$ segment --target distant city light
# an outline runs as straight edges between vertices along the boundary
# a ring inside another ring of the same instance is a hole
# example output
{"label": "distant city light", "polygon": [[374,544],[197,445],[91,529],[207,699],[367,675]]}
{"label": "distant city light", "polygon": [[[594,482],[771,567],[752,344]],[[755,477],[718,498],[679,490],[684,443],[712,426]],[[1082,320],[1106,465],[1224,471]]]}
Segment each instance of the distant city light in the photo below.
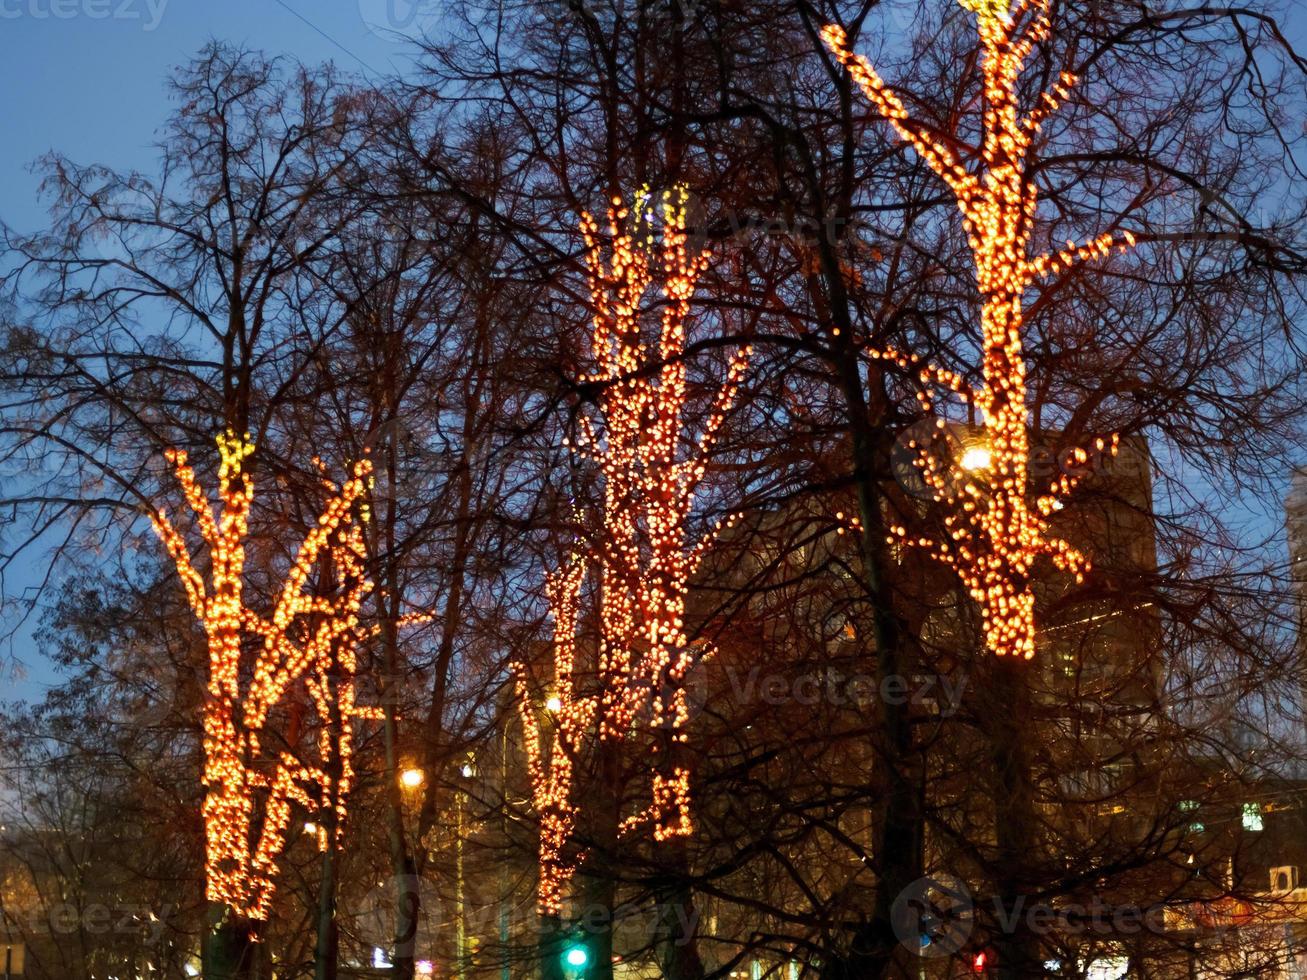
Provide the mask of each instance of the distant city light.
{"label": "distant city light", "polygon": [[1244,830],[1252,832],[1261,832],[1264,828],[1261,805],[1255,802],[1242,804],[1242,825]]}

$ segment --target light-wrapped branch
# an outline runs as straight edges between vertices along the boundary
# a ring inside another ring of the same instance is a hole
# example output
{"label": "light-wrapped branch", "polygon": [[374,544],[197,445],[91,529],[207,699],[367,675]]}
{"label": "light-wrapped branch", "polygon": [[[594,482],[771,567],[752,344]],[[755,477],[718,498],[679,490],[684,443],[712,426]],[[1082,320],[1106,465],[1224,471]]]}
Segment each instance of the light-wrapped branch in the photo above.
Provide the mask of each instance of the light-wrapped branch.
{"label": "light-wrapped branch", "polygon": [[547,704],[556,722],[551,746],[545,743],[525,668],[515,668],[515,690],[524,733],[533,803],[540,822],[538,904],[544,915],[557,916],[560,912],[565,886],[575,872],[574,862],[565,853],[574,832],[577,809],[573,796],[575,789],[574,765],[591,725],[596,707],[595,699],[577,694],[574,682],[581,587],[587,570],[584,561],[575,556],[567,566],[549,577],[547,593],[552,620],[553,692]]}
{"label": "light-wrapped branch", "polygon": [[[229,432],[219,436],[218,518],[182,450],[166,452],[208,553],[209,584],[195,567],[185,538],[161,507],[150,519],[174,563],[192,609],[204,629],[208,647],[208,679],[203,721],[206,897],[253,921],[268,918],[294,803],[312,811],[333,810],[337,839],[318,836],[322,848],[338,844],[352,774],[352,721],[371,712],[356,707],[356,648],[364,633],[358,627],[360,606],[370,586],[363,569],[363,544],[357,504],[372,470],[369,460],[359,461],[342,487],[331,487],[332,497],[299,550],[269,618],[249,607],[244,594],[244,564],[254,485],[244,463],[254,450],[249,440]],[[317,761],[310,765],[285,750],[269,756],[262,744],[271,715],[292,684],[304,677],[320,720]],[[334,589],[327,595],[306,593],[312,569],[326,565],[335,576]],[[260,642],[246,645],[246,635]]]}
{"label": "light-wrapped branch", "polygon": [[[690,714],[684,684],[700,653],[687,640],[685,618],[689,582],[724,521],[697,539],[691,536],[692,509],[724,420],[735,402],[751,351],[745,344],[735,353],[697,431],[687,413],[695,396],[687,377],[687,339],[692,299],[711,256],[689,249],[688,192],[678,186],[655,202],[648,190],[639,191],[629,209],[618,198],[609,206],[606,229],[588,212],[580,219],[593,315],[589,346],[594,368],[583,380],[600,388],[596,411],[579,419],[577,453],[596,463],[602,483],[602,525],[590,563],[599,577],[597,667],[593,694],[582,699],[571,688],[582,562],[577,560],[551,584],[558,733],[548,757],[520,668],[518,690],[541,829],[541,911],[556,915],[571,868],[563,853],[577,819],[572,795],[573,765],[588,733],[595,745],[628,741],[645,718],[655,736],[647,749],[656,755],[648,808],[623,823],[623,830],[650,821],[657,841],[691,833],[689,768],[677,760]],[[656,309],[648,294],[658,282],[656,332],[648,327]]]}
{"label": "light-wrapped branch", "polygon": [[[821,35],[871,103],[955,193],[974,260],[981,301],[982,384],[972,389],[956,374],[928,365],[920,367],[896,352],[867,353],[872,357],[915,370],[921,383],[967,399],[981,411],[989,462],[981,472],[963,467],[961,460],[942,460],[930,446],[918,447],[921,475],[945,510],[943,540],[911,535],[902,527],[894,528],[890,538],[920,548],[953,568],[980,609],[986,644],[996,655],[1029,658],[1035,653],[1034,597],[1031,584],[1034,561],[1043,555],[1080,580],[1090,567],[1088,559],[1051,533],[1046,519],[1075,485],[1065,477],[1046,489],[1032,487],[1023,337],[1023,296],[1034,280],[1110,254],[1119,241],[1111,233],[1048,255],[1031,256],[1039,192],[1027,175],[1033,140],[1043,118],[1067,98],[1076,77],[1064,72],[1033,113],[1023,119],[1018,107],[1018,82],[1027,56],[1051,33],[1048,0],[958,0],[977,20],[983,78],[982,140],[974,174],[946,145],[929,139],[908,118],[901,101],[863,58],[848,50],[846,34],[837,26],[826,27]],[[923,409],[933,408],[932,395],[921,395]],[[1123,249],[1134,244],[1133,236],[1125,232]]]}
{"label": "light-wrapped branch", "polygon": [[[687,379],[686,346],[692,299],[711,255],[689,251],[688,192],[680,187],[664,193],[656,209],[648,191],[639,192],[629,210],[616,200],[608,213],[607,250],[592,216],[584,215],[581,223],[594,310],[591,350],[597,369],[588,380],[604,385],[595,422],[586,430],[604,481],[601,616],[601,685],[604,695],[601,738],[626,737],[637,714],[646,714],[675,741],[684,741],[688,710],[683,683],[696,658],[685,632],[685,605],[691,579],[704,552],[704,541],[690,540],[691,510],[723,420],[735,402],[751,351],[746,344],[733,356],[697,438],[685,413],[692,395]],[[654,793],[654,834],[660,838],[690,832],[688,774],[666,759],[657,787],[676,781],[685,791]],[[645,336],[643,304],[655,277],[660,280],[662,299],[656,345]],[[661,237],[652,230],[661,217]]]}

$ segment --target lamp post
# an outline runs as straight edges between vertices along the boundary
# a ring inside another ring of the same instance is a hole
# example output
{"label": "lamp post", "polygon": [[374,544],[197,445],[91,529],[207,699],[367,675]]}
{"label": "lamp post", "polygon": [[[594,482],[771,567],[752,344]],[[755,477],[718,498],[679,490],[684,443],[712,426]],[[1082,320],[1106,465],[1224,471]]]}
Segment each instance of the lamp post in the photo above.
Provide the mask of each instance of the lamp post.
{"label": "lamp post", "polygon": [[469,760],[463,764],[460,771],[462,777],[456,797],[456,962],[454,975],[457,980],[466,980],[467,966],[466,904],[465,893],[464,854],[465,811],[467,800],[467,782],[475,776],[475,768]]}
{"label": "lamp post", "polygon": [[[408,846],[404,842],[403,849],[405,854],[404,873],[396,878],[397,892],[395,940],[392,961],[401,972],[406,971],[410,963],[415,973],[421,907],[417,869],[415,863],[408,856]],[[410,765],[400,770],[397,779],[401,791],[406,794],[415,794],[425,783],[425,772],[416,766]],[[402,826],[397,826],[397,833],[402,834]]]}

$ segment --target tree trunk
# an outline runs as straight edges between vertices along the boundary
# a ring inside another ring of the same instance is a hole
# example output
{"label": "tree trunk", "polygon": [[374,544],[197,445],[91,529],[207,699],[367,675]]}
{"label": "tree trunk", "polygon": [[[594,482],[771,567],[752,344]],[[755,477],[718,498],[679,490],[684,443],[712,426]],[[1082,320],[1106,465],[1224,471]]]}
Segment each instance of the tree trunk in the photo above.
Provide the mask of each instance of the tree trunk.
{"label": "tree trunk", "polygon": [[[396,903],[393,943],[391,953],[391,976],[396,980],[413,980],[416,970],[416,946],[420,906],[416,863],[409,849],[402,790],[400,784],[400,766],[397,704],[401,693],[401,667],[403,661],[399,647],[398,624],[402,609],[402,594],[393,558],[396,553],[395,528],[395,501],[391,500],[384,522],[386,560],[383,579],[387,585],[380,597],[382,654],[385,675],[382,687],[387,839]],[[391,440],[386,447],[386,474],[390,487],[395,487],[398,473],[395,442]]]}
{"label": "tree trunk", "polygon": [[208,906],[208,929],[202,949],[202,969],[204,980],[257,980],[257,924],[244,918],[234,916],[225,904],[210,902]]}
{"label": "tree trunk", "polygon": [[1019,660],[993,658],[992,682],[993,703],[988,714],[992,726],[991,747],[996,774],[994,811],[997,858],[994,880],[996,895],[1010,919],[1010,927],[997,930],[995,976],[1001,980],[1021,980],[1042,974],[1038,940],[1028,927],[1027,917],[1022,913],[1031,900],[1025,870],[1036,850],[1031,779],[1024,727],[1030,722],[1029,688],[1025,674],[1033,665]]}
{"label": "tree trunk", "polygon": [[[697,930],[698,922],[691,883],[688,841],[683,837],[674,837],[660,844],[655,853],[664,858],[662,871],[666,879],[666,885],[658,890],[658,910],[655,940],[662,972],[665,980],[703,980],[704,970],[697,946]],[[689,745],[676,739],[673,731],[665,729],[660,750],[670,772],[691,766]]]}
{"label": "tree trunk", "polygon": [[336,876],[335,867],[334,820],[324,817],[327,821],[325,826],[329,845],[322,857],[322,871],[320,887],[315,960],[314,980],[336,980],[338,955],[339,935],[336,913]]}
{"label": "tree trunk", "polygon": [[562,966],[562,960],[566,937],[559,918],[555,916],[542,916],[540,918],[540,927],[538,943],[539,968],[538,973],[540,980],[566,980]]}
{"label": "tree trunk", "polygon": [[[697,946],[697,916],[693,904],[693,891],[682,878],[660,904],[657,937],[661,970],[665,980],[703,980],[705,971]],[[682,853],[678,863],[684,868],[683,850],[677,847]]]}
{"label": "tree trunk", "polygon": [[[883,978],[914,975],[915,950],[908,952],[896,932],[893,907],[899,895],[922,876],[922,809],[920,795],[921,764],[915,756],[907,702],[883,698],[879,700],[880,724],[874,737],[874,757],[880,761],[885,772],[876,789],[882,796],[875,826],[874,857],[878,879],[871,921],[855,933],[850,949],[842,956],[832,956],[821,972],[831,980]],[[830,318],[837,330],[833,338],[835,365],[846,408],[859,513],[863,530],[860,541],[864,583],[871,605],[878,689],[884,691],[905,677],[902,635],[885,574],[887,563],[884,556],[885,522],[878,476],[889,472],[889,445],[883,409],[878,405],[873,420],[857,349],[852,340],[848,301],[834,251],[827,246],[822,251],[830,295]]]}
{"label": "tree trunk", "polygon": [[580,938],[589,956],[585,972],[586,980],[613,980],[613,917],[616,911],[615,853],[621,816],[621,743],[603,739],[598,746],[597,784],[592,792],[596,802],[593,811],[591,856],[583,871],[585,878],[583,890],[584,902],[580,912]]}
{"label": "tree trunk", "polygon": [[399,779],[398,739],[395,700],[395,679],[398,668],[397,639],[393,615],[383,616],[382,635],[388,680],[383,713],[388,847],[396,896],[395,928],[391,953],[391,976],[396,980],[413,980],[416,968],[416,944],[420,905],[415,863],[408,849],[402,794]]}

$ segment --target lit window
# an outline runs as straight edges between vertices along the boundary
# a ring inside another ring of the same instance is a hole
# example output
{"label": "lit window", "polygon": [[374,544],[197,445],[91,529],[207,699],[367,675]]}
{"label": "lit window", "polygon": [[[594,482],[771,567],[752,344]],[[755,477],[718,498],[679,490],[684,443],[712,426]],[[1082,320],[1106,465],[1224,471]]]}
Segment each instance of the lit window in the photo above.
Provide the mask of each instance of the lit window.
{"label": "lit window", "polygon": [[1261,832],[1264,827],[1261,804],[1255,802],[1242,804],[1242,825],[1244,830],[1255,832]]}

